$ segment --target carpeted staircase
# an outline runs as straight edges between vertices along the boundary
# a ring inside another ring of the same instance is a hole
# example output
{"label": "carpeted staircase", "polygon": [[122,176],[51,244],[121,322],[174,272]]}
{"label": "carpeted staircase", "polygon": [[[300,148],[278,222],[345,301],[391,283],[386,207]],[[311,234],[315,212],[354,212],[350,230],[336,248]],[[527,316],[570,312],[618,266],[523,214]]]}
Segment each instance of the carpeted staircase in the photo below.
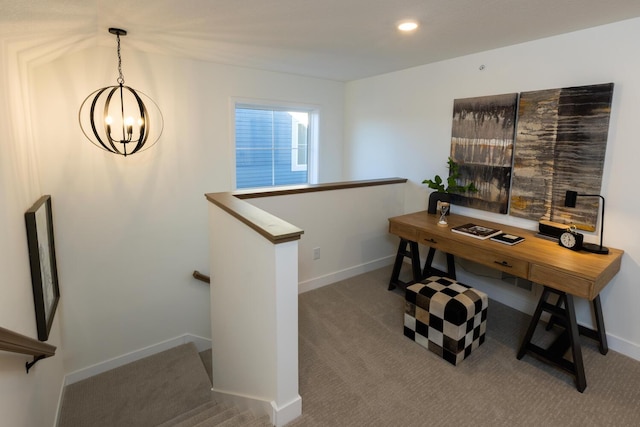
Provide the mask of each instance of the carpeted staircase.
{"label": "carpeted staircase", "polygon": [[58,427],[113,427],[118,426],[203,427],[207,426],[262,427],[272,426],[267,415],[256,417],[253,413],[215,400],[211,392],[210,364],[211,350],[199,354],[193,343],[187,343],[65,387]]}
{"label": "carpeted staircase", "polygon": [[214,402],[208,402],[158,426],[161,427],[192,427],[196,426],[201,427],[210,426],[249,427],[262,427],[271,426],[267,416],[256,418],[254,414],[249,411],[241,411],[235,407]]}

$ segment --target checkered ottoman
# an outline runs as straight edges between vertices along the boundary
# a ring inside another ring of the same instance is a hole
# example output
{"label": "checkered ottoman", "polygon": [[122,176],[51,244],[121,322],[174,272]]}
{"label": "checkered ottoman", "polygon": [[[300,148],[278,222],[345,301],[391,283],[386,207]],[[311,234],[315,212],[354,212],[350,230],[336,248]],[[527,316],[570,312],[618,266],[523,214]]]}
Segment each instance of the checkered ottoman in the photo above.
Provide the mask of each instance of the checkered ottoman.
{"label": "checkered ottoman", "polygon": [[465,359],[471,352],[483,343],[485,338],[488,298],[485,293],[445,277],[433,276],[427,279],[406,288],[405,299],[404,334],[416,342],[454,365]]}

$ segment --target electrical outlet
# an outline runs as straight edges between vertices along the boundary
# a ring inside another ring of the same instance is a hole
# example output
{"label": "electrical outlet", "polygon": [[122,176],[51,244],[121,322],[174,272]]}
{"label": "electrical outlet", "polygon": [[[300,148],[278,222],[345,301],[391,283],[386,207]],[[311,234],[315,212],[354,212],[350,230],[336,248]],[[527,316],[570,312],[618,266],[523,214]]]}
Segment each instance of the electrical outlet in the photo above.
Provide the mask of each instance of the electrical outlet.
{"label": "electrical outlet", "polygon": [[320,259],[320,247],[317,247],[313,249],[313,260],[317,260]]}

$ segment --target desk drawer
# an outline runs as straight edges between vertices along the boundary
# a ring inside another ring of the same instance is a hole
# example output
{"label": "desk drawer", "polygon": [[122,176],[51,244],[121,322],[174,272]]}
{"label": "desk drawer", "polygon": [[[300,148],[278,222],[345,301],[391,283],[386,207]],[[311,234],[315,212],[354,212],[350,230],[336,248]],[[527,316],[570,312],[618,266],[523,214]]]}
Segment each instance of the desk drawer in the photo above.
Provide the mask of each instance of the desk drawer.
{"label": "desk drawer", "polygon": [[479,263],[498,270],[506,272],[512,275],[524,278],[528,278],[529,268],[529,262],[508,256],[491,252],[487,250],[483,250],[482,245],[490,243],[488,242],[481,242],[477,245],[470,241],[468,245],[464,245],[460,243],[444,238],[433,235],[427,232],[420,232],[418,241],[419,243],[450,254]]}
{"label": "desk drawer", "polygon": [[389,222],[389,232],[402,238],[412,241],[417,241],[418,237],[418,232],[416,228],[409,226],[393,222]]}
{"label": "desk drawer", "polygon": [[590,300],[595,298],[594,291],[594,283],[589,280],[551,268],[538,265],[532,263],[529,280],[534,282]]}
{"label": "desk drawer", "polygon": [[472,258],[468,258],[474,261],[521,278],[527,278],[529,270],[529,262],[503,255],[483,252],[479,249],[476,249],[477,254]]}
{"label": "desk drawer", "polygon": [[460,245],[445,238],[440,237],[424,231],[420,231],[418,237],[418,243],[435,249],[443,252],[455,254],[458,249]]}

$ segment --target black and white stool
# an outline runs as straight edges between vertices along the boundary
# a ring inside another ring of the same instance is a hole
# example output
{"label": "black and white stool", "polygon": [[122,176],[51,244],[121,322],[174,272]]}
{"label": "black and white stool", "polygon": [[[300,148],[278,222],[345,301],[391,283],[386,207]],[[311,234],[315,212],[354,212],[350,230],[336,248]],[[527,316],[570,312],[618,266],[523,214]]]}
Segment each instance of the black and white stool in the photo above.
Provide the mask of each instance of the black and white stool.
{"label": "black and white stool", "polygon": [[481,345],[485,339],[488,298],[486,294],[468,286],[446,277],[433,276],[418,283],[406,287],[405,300],[404,332],[406,336],[452,364],[456,365],[470,355],[472,351]]}

